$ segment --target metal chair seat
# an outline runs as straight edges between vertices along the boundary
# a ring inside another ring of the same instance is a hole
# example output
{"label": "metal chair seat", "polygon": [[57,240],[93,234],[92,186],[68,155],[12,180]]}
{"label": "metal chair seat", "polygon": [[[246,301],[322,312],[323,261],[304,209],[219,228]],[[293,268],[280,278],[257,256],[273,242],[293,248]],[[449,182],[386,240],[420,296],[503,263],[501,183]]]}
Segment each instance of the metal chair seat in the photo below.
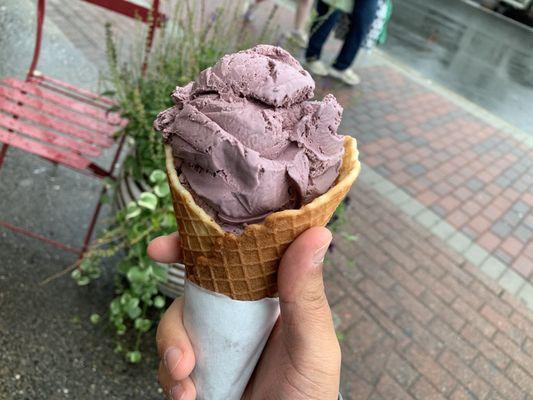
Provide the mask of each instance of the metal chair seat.
{"label": "metal chair seat", "polygon": [[101,155],[102,151],[114,144],[114,135],[126,125],[128,121],[115,112],[109,112],[110,108],[116,106],[113,101],[35,72],[29,82],[10,77],[0,80],[0,142],[13,146],[47,159],[52,162],[80,170],[87,170],[98,176],[109,176],[111,173],[91,160]]}
{"label": "metal chair seat", "polygon": [[[121,135],[111,163],[107,168],[98,164],[97,159],[103,152],[115,144],[118,135],[129,122],[112,109],[116,109],[116,103],[109,99],[42,74],[36,70],[40,52],[46,0],[37,0],[37,23],[35,47],[32,61],[25,81],[11,77],[0,79],[0,170],[9,147],[14,147],[41,157],[54,163],[100,179],[105,178],[115,179],[114,171],[125,140],[125,135]],[[130,0],[83,0],[132,18],[139,18],[149,25],[142,71],[146,69],[148,55],[152,46],[155,29],[162,26],[168,17],[159,12],[159,0],[153,0],[151,9],[134,3]],[[95,207],[80,248],[75,248],[2,220],[0,226],[43,241],[82,257],[88,246],[101,208],[100,199]],[[101,189],[99,199],[105,194],[108,186],[104,184]]]}

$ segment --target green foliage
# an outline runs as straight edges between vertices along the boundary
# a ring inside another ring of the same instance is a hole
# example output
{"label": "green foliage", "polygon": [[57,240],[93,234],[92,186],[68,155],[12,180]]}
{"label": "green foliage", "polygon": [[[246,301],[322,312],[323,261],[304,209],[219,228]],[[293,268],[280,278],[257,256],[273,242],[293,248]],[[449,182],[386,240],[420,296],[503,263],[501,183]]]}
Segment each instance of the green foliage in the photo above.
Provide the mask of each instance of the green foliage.
{"label": "green foliage", "polygon": [[91,323],[96,325],[97,324],[99,323],[101,318],[99,314],[93,313],[90,317],[90,319]]}
{"label": "green foliage", "polygon": [[127,360],[131,363],[139,363],[142,357],[140,351],[136,350],[134,351],[130,351],[126,353],[126,356]]}
{"label": "green foliage", "polygon": [[353,242],[357,241],[358,240],[358,236],[356,235],[350,234],[346,232],[342,232],[341,235],[342,237],[348,241]]}
{"label": "green foliage", "polygon": [[[176,228],[171,198],[170,196],[159,198],[150,192],[143,192],[137,202],[133,202],[116,213],[114,222],[99,235],[77,268],[72,272],[72,276],[80,286],[89,284],[91,280],[100,277],[103,259],[116,255],[121,255],[115,270],[116,297],[111,301],[108,312],[108,318],[117,335],[123,338],[118,349],[125,354],[128,361],[139,362],[142,354],[138,351],[142,334],[148,331],[158,319],[165,302],[158,289],[158,284],[167,280],[167,268],[149,259],[146,253],[147,245],[154,237],[174,232]],[[94,325],[102,319],[99,314],[94,314],[89,318]],[[153,190],[163,182],[157,181],[153,185]]]}
{"label": "green foliage", "polygon": [[[116,213],[114,222],[106,229],[101,232],[98,238],[92,245],[77,269],[72,272],[72,276],[79,285],[87,285],[92,280],[100,276],[103,259],[116,255],[121,257],[116,266],[116,296],[109,305],[109,320],[121,342],[117,349],[124,353],[129,362],[139,362],[142,354],[138,351],[142,334],[148,331],[155,324],[166,302],[159,292],[157,284],[166,280],[168,267],[157,263],[148,258],[146,251],[149,242],[156,236],[168,234],[176,230],[172,200],[169,194],[163,197],[156,197],[152,192],[143,192],[137,202],[133,202]],[[91,323],[97,324],[101,318],[97,313],[90,316]],[[159,180],[154,180],[153,190],[163,183]],[[161,170],[155,170],[156,176],[160,173],[164,174]]]}
{"label": "green foliage", "polygon": [[345,224],[347,220],[346,213],[346,204],[345,202],[341,202],[335,211],[334,215],[333,216],[328,225],[328,228],[334,233],[338,233],[340,228]]}
{"label": "green foliage", "polygon": [[240,6],[229,1],[216,9],[208,16],[205,11],[205,4],[188,0],[178,2],[165,28],[157,30],[153,48],[149,54],[147,66],[144,75],[142,74],[145,57],[144,41],[147,27],[143,27],[127,62],[120,60],[120,52],[111,26],[106,24],[106,42],[109,73],[101,80],[106,87],[103,94],[114,97],[119,102],[121,114],[130,121],[124,132],[134,141],[134,151],[129,156],[125,163],[128,172],[138,179],[146,178],[153,170],[164,167],[164,154],[160,136],[152,127],[153,122],[159,112],[173,105],[170,95],[177,85],[185,85],[193,79],[204,69],[212,65],[225,54],[253,46],[256,42],[267,42],[272,33],[271,21],[275,15],[269,17],[258,37],[251,33],[240,15]]}
{"label": "green foliage", "polygon": [[[141,194],[138,199],[117,212],[111,224],[101,232],[72,274],[72,278],[82,287],[101,275],[104,260],[112,257],[115,264],[115,297],[111,300],[107,314],[117,338],[115,352],[123,354],[128,362],[139,363],[143,357],[139,351],[142,335],[155,326],[165,305],[165,298],[159,293],[158,284],[167,280],[167,268],[149,259],[146,252],[147,245],[154,237],[175,232],[176,226],[170,192],[164,170],[164,151],[160,135],[152,127],[153,122],[159,112],[172,106],[171,93],[177,85],[183,85],[194,79],[200,71],[212,65],[223,55],[249,47],[258,42],[266,42],[271,33],[271,23],[273,12],[257,38],[242,22],[239,5],[228,6],[230,2],[218,8],[210,15],[206,15],[204,2],[185,0],[179,2],[165,28],[157,31],[154,46],[148,57],[146,71],[142,74],[145,55],[146,26],[142,26],[127,59],[124,61],[110,25],[106,25],[106,36],[108,71],[102,79],[105,89],[102,94],[114,98],[120,104],[113,111],[119,111],[130,123],[123,129],[132,150],[124,162],[125,173],[137,180],[148,182],[152,189]],[[96,325],[101,319],[100,314],[92,314],[89,320]],[[107,181],[106,185],[110,190],[115,182]]]}

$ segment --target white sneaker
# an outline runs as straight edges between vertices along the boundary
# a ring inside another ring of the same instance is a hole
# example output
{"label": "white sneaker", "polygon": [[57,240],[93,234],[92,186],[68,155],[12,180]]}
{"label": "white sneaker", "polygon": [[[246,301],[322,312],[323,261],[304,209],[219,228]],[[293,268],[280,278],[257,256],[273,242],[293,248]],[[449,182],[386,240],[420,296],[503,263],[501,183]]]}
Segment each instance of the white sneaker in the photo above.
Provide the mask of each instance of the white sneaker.
{"label": "white sneaker", "polygon": [[319,76],[327,76],[329,71],[327,67],[322,61],[318,60],[313,60],[315,61],[311,61],[307,62],[306,66],[308,71],[309,71],[313,74]]}
{"label": "white sneaker", "polygon": [[307,33],[297,30],[293,30],[289,32],[288,32],[286,36],[289,41],[291,41],[297,45],[298,47],[305,48],[307,47],[309,37],[308,37]]}
{"label": "white sneaker", "polygon": [[348,68],[342,71],[340,71],[332,67],[330,67],[328,72],[331,77],[335,78],[340,80],[348,85],[352,86],[356,85],[360,83],[360,78],[352,69]]}

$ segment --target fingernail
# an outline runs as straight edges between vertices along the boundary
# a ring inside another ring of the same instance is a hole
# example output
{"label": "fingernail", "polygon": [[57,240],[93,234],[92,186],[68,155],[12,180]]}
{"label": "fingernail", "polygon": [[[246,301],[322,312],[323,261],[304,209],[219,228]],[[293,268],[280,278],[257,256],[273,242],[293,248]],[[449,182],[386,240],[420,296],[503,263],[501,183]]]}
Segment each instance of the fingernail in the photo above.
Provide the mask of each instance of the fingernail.
{"label": "fingernail", "polygon": [[169,347],[165,352],[164,357],[165,365],[167,369],[171,374],[178,365],[182,357],[182,353],[179,348],[173,347]]}
{"label": "fingernail", "polygon": [[182,386],[180,384],[176,384],[170,391],[170,398],[173,400],[180,400],[184,399],[184,395],[185,393],[183,390]]}
{"label": "fingernail", "polygon": [[324,245],[318,249],[317,249],[313,255],[312,261],[315,266],[320,266],[323,262],[329,246],[330,242],[329,242]]}

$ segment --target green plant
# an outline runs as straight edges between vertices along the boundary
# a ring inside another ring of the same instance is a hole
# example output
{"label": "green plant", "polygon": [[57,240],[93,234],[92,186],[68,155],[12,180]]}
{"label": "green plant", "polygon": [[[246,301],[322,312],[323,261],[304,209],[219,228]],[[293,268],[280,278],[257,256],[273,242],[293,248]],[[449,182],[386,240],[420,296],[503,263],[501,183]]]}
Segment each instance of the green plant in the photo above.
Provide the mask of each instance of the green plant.
{"label": "green plant", "polygon": [[272,33],[271,21],[275,15],[271,15],[257,36],[253,35],[242,20],[239,7],[220,6],[207,15],[204,2],[193,7],[190,0],[178,2],[165,29],[159,30],[153,48],[149,54],[147,67],[143,75],[143,64],[146,56],[144,43],[145,31],[141,32],[130,52],[130,58],[127,63],[121,62],[117,45],[110,24],[106,25],[107,58],[109,71],[102,79],[102,83],[109,88],[104,92],[118,100],[121,113],[130,120],[125,132],[134,143],[133,151],[126,160],[125,167],[137,179],[145,178],[148,173],[164,165],[164,155],[160,136],[152,128],[153,121],[159,112],[172,105],[170,94],[177,85],[184,85],[191,81],[204,69],[212,65],[223,55],[253,46],[256,42],[267,42]]}
{"label": "green plant", "polygon": [[[125,173],[139,180],[150,182],[151,190],[141,194],[138,199],[117,212],[108,227],[101,232],[71,275],[82,287],[100,276],[104,259],[117,256],[115,279],[115,294],[106,313],[117,337],[116,351],[123,353],[128,361],[133,363],[141,361],[140,345],[143,335],[155,325],[165,304],[165,300],[158,290],[158,284],[166,280],[167,266],[161,265],[149,259],[146,252],[148,243],[155,237],[173,232],[176,228],[170,193],[164,171],[164,154],[161,138],[152,128],[153,121],[159,112],[172,105],[170,94],[177,85],[183,85],[194,79],[200,71],[212,65],[225,54],[249,47],[258,42],[267,42],[272,32],[271,21],[275,17],[273,13],[256,36],[241,21],[239,7],[221,6],[206,16],[205,4],[189,1],[180,1],[165,28],[158,31],[154,46],[147,58],[147,68],[143,74],[145,29],[140,30],[125,63],[110,24],[106,26],[108,70],[101,79],[105,89],[104,94],[115,98],[119,105],[117,109],[130,121],[124,131],[129,140],[131,150],[124,163]],[[103,318],[98,314],[92,314],[90,319],[93,324],[98,324]]]}
{"label": "green plant", "polygon": [[[152,186],[152,191],[142,193],[136,202],[132,202],[117,212],[111,225],[102,231],[78,266],[72,273],[72,277],[82,286],[89,284],[91,280],[100,277],[102,260],[121,252],[122,257],[116,265],[115,284],[116,297],[111,301],[108,313],[109,320],[115,329],[117,337],[127,337],[127,339],[118,341],[116,350],[125,352],[127,359],[131,362],[140,361],[139,347],[142,335],[150,329],[158,318],[161,310],[165,305],[165,299],[158,291],[158,284],[165,281],[168,267],[157,263],[149,259],[146,253],[147,244],[156,236],[170,233],[176,230],[174,215],[165,173],[160,170],[154,170],[150,175],[149,180]],[[101,317],[97,314],[92,314],[90,319],[93,324],[100,323]]]}

